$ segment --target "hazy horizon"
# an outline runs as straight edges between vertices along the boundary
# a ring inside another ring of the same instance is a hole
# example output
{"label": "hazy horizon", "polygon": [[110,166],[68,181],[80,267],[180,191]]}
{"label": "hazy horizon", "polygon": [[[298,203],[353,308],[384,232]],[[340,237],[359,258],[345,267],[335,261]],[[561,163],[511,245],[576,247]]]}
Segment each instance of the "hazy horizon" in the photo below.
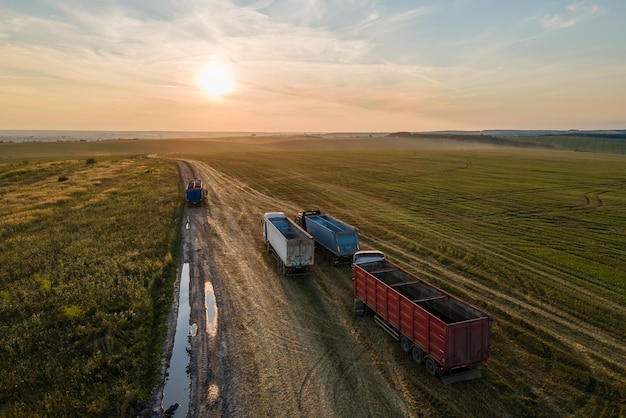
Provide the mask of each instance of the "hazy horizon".
{"label": "hazy horizon", "polygon": [[[402,131],[354,132],[279,132],[229,131],[182,131],[148,130],[74,130],[20,129],[16,130],[8,129],[0,129],[0,142],[40,142],[73,141],[85,140],[90,141],[125,139],[214,139],[251,136],[266,137],[276,136],[280,137],[313,136],[330,138],[365,137],[382,137]],[[430,131],[408,131],[415,134],[437,134],[454,133],[472,135],[486,134],[505,137],[512,136],[539,135],[553,133],[579,132],[617,134],[626,134],[626,129],[598,130],[581,131],[577,130],[516,130],[500,129],[476,131],[452,130]]]}
{"label": "hazy horizon", "polygon": [[504,3],[483,0],[440,2],[420,2],[360,0],[352,2],[313,0],[295,3],[276,0],[219,0],[150,3],[137,0],[87,4],[76,0],[58,2],[6,0],[0,7],[0,92],[0,130],[171,131],[208,132],[373,132],[462,130],[611,130],[626,127],[626,54],[626,29],[622,24],[626,4],[617,0]]}

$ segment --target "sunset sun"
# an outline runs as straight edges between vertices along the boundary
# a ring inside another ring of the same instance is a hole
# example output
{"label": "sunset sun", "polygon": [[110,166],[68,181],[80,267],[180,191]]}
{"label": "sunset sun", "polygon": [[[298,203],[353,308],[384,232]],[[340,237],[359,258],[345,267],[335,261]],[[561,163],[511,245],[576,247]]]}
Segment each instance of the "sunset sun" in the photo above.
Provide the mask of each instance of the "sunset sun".
{"label": "sunset sun", "polygon": [[214,99],[219,98],[231,92],[234,88],[234,82],[231,71],[228,65],[219,63],[210,63],[204,67],[199,75],[198,81],[202,89],[207,96]]}

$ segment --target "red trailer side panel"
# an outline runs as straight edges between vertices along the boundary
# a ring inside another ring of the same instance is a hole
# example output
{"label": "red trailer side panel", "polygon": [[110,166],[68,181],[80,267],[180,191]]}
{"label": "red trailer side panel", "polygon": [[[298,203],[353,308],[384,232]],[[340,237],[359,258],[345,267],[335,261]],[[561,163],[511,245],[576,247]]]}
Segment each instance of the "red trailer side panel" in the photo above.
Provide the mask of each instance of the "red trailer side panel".
{"label": "red trailer side panel", "polygon": [[446,339],[447,333],[446,324],[442,321],[432,315],[429,315],[429,336],[430,338],[428,352],[436,361],[446,368],[445,364],[447,344],[448,340]]}
{"label": "red trailer side panel", "polygon": [[363,302],[379,316],[396,330],[408,338],[436,361],[445,370],[473,364],[487,359],[489,354],[489,331],[490,319],[488,315],[428,283],[420,279],[416,276],[385,260],[371,263],[353,265],[355,297]]}

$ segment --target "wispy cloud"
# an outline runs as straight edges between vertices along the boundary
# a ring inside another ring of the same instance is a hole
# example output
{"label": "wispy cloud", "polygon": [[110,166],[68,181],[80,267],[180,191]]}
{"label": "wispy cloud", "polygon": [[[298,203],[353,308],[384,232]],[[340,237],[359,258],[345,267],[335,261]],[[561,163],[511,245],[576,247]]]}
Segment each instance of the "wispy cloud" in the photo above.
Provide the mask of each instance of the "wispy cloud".
{"label": "wispy cloud", "polygon": [[542,20],[543,26],[547,28],[554,29],[559,29],[571,27],[575,25],[578,21],[573,18],[564,18],[558,15],[551,15],[549,16],[545,16]]}
{"label": "wispy cloud", "polygon": [[373,7],[364,20],[358,24],[356,24],[353,28],[357,33],[366,29],[370,30],[374,28],[384,29],[384,31],[393,31],[397,25],[429,14],[435,11],[436,7],[419,7],[404,11],[389,13],[384,13]]}
{"label": "wispy cloud", "polygon": [[[463,0],[423,8],[407,1],[389,2],[378,0],[304,0],[296,3],[282,0],[137,0],[96,2],[43,0],[29,4],[19,0],[10,0],[0,4],[0,90],[0,125],[13,122],[19,109],[25,109],[24,125],[38,116],[55,126],[75,123],[76,115],[90,111],[86,123],[108,117],[113,126],[138,126],[139,122],[126,116],[141,109],[146,127],[154,122],[196,129],[210,128],[207,117],[220,122],[233,117],[233,127],[241,121],[277,119],[275,128],[309,118],[308,124],[321,123],[310,118],[312,107],[320,118],[341,119],[350,113],[355,123],[379,115],[386,126],[406,115],[417,120],[422,112],[465,108],[475,103],[500,105],[499,94],[529,96],[532,88],[539,98],[544,87],[555,85],[555,81],[575,79],[564,73],[603,71],[613,62],[624,62],[619,58],[623,45],[615,35],[596,30],[607,6],[598,6],[591,0],[568,0],[556,9],[534,2],[492,8]],[[612,61],[587,60],[581,68],[569,64],[559,73],[548,70],[530,72],[544,62],[555,62],[562,47],[565,58],[579,55],[568,45],[538,42],[538,37],[549,38],[548,30],[537,31],[537,22],[550,29],[570,28],[587,19],[589,23],[576,29],[585,30],[587,47],[600,45]],[[216,59],[227,62],[234,72],[238,88],[210,111],[197,82],[197,74],[207,61]],[[616,86],[610,93],[623,92],[621,66],[604,77]],[[607,24],[617,21],[616,14],[605,16]]]}
{"label": "wispy cloud", "polygon": [[597,5],[592,3],[582,2],[575,2],[577,3],[572,3],[566,6],[566,10],[560,14],[556,14],[544,15],[541,19],[543,26],[549,29],[560,29],[572,27],[579,23],[599,14],[603,10]]}

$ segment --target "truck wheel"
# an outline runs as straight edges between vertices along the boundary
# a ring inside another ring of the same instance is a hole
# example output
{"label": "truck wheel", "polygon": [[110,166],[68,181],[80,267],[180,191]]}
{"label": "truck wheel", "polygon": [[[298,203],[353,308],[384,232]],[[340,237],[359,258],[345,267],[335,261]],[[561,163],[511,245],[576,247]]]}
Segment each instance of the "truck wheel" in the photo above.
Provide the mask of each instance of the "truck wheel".
{"label": "truck wheel", "polygon": [[408,354],[411,350],[413,344],[412,343],[406,336],[402,335],[400,338],[399,343],[400,341],[400,345],[403,351]]}
{"label": "truck wheel", "polygon": [[354,310],[355,316],[364,316],[366,311],[366,306],[360,299],[356,298],[354,300]]}
{"label": "truck wheel", "polygon": [[425,367],[427,371],[427,372],[433,376],[437,376],[438,374],[438,369],[437,364],[430,356],[426,356],[425,361]]}
{"label": "truck wheel", "polygon": [[420,364],[424,363],[424,352],[417,346],[413,346],[411,353],[411,355],[415,363]]}

